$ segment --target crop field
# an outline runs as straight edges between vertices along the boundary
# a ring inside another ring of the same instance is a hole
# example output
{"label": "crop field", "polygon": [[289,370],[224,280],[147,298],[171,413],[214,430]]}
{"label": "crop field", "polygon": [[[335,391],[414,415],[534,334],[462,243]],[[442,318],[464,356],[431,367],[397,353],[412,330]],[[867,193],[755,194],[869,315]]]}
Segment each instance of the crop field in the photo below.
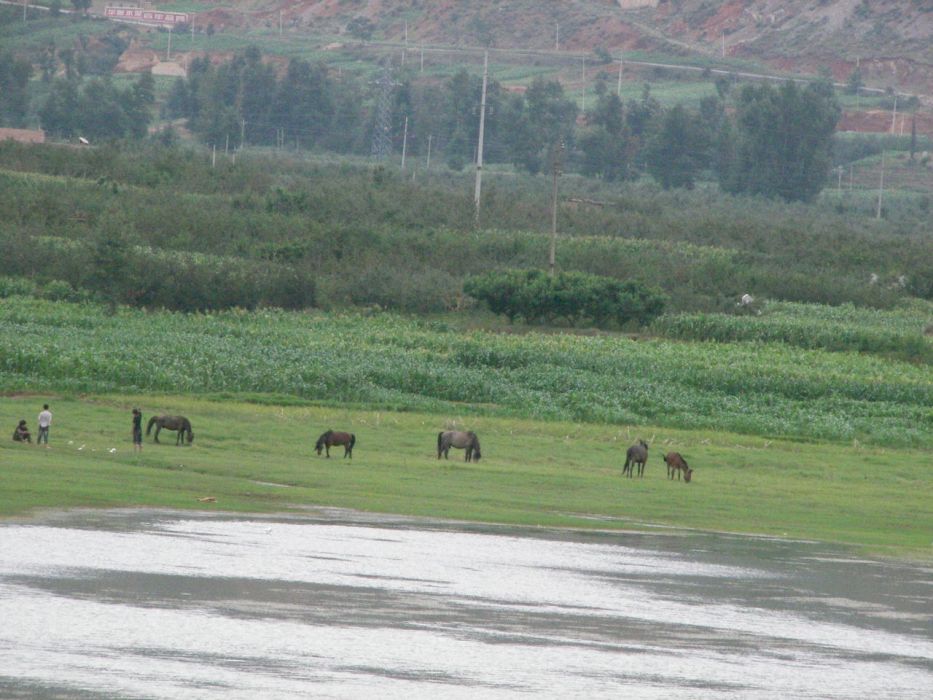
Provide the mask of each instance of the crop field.
{"label": "crop field", "polygon": [[797,347],[835,351],[853,351],[892,356],[933,364],[933,335],[925,335],[933,326],[933,304],[917,301],[911,307],[893,310],[868,309],[847,305],[837,307],[783,302],[768,302],[757,316],[733,316],[718,314],[685,314],[664,316],[655,323],[653,330],[665,336],[687,340],[727,342],[747,341],[767,343],[778,342]]}
{"label": "crop field", "polygon": [[618,335],[516,334],[457,330],[441,322],[412,320],[389,314],[376,315],[230,311],[206,316],[124,310],[108,316],[102,307],[10,297],[0,307],[0,389],[7,391],[38,390],[74,393],[171,392],[210,396],[262,395],[262,400],[545,419],[727,431],[765,437],[921,448],[933,447],[933,386],[928,365],[858,353],[799,348],[784,343],[633,340]]}

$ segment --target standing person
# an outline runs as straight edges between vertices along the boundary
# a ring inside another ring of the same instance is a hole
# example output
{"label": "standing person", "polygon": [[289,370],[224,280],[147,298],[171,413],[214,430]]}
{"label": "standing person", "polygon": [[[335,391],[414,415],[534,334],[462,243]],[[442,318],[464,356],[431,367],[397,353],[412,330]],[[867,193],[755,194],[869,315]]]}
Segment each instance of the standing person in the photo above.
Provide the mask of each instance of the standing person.
{"label": "standing person", "polygon": [[134,451],[141,452],[142,448],[142,428],[141,424],[142,420],[142,415],[139,408],[133,408],[132,413],[132,436],[134,448]]}
{"label": "standing person", "polygon": [[48,448],[48,441],[49,429],[52,422],[52,413],[50,412],[48,404],[44,404],[43,409],[38,416],[38,429],[37,446],[44,441]]}

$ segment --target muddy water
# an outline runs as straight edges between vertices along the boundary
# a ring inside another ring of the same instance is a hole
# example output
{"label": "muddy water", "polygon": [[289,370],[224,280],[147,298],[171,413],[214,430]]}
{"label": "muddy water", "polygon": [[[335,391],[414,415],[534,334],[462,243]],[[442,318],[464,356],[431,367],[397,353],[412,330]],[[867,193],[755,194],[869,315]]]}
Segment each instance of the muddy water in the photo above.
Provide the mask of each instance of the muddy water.
{"label": "muddy water", "polygon": [[857,559],[821,544],[699,534],[577,533],[496,528],[325,512],[298,518],[242,518],[147,511],[74,513],[0,525],[0,697],[129,698],[267,698],[762,697],[929,697],[933,688],[933,570],[919,566]]}

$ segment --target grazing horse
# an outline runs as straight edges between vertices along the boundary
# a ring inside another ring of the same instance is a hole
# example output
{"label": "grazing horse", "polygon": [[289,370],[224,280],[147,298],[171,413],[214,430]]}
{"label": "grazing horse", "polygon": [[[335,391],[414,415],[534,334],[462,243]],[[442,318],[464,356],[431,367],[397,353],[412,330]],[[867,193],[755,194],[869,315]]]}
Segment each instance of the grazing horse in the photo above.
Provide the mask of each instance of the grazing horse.
{"label": "grazing horse", "polygon": [[339,445],[343,445],[345,449],[344,458],[348,457],[352,459],[352,451],[356,441],[355,435],[350,433],[342,432],[336,432],[332,430],[327,430],[318,439],[315,445],[315,450],[319,456],[324,449],[326,451],[326,455],[329,459],[329,450],[330,446]]}
{"label": "grazing horse", "polygon": [[177,431],[176,442],[176,446],[180,445],[184,445],[184,438],[186,434],[187,443],[192,443],[194,438],[190,421],[185,416],[173,416],[165,415],[161,416],[154,416],[148,421],[146,434],[149,435],[154,424],[157,428],[154,436],[154,442],[159,443],[158,435],[163,428],[167,430]]}
{"label": "grazing horse", "polygon": [[450,447],[455,447],[461,449],[465,449],[465,461],[479,461],[481,457],[480,443],[476,434],[471,431],[443,431],[438,433],[437,440],[437,456],[438,460],[443,455],[447,460]]}
{"label": "grazing horse", "polygon": [[690,482],[692,477],[693,469],[689,468],[683,457],[678,452],[671,452],[662,457],[667,466],[668,475],[669,479],[673,479],[675,471],[680,481],[681,472],[683,472],[683,478],[686,483]]}
{"label": "grazing horse", "polygon": [[630,479],[633,475],[635,466],[638,465],[638,474],[642,478],[648,455],[648,444],[643,440],[639,440],[638,444],[634,445],[627,450],[625,463],[623,469],[623,475],[628,472]]}

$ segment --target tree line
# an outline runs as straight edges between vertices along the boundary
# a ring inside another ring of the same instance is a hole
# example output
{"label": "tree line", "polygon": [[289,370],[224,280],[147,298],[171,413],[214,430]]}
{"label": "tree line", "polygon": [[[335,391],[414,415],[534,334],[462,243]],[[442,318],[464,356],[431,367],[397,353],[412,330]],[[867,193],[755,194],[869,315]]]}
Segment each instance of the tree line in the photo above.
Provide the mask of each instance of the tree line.
{"label": "tree line", "polygon": [[[833,133],[841,111],[829,82],[744,85],[735,89],[729,81],[717,81],[717,93],[701,100],[696,110],[679,105],[664,109],[646,83],[641,97],[624,101],[611,91],[604,75],[596,81],[597,101],[584,115],[559,81],[536,77],[522,92],[506,88],[493,78],[487,86],[484,161],[511,165],[533,174],[556,168],[607,181],[626,181],[649,175],[665,188],[692,188],[698,180],[716,180],[726,192],[757,194],[807,202],[822,190],[832,164]],[[386,127],[391,151],[441,161],[458,171],[476,160],[482,77],[462,69],[445,80],[418,80],[413,73],[397,70],[387,91],[378,73],[371,79],[337,74],[327,65],[295,58],[280,72],[253,47],[216,66],[207,56],[191,60],[187,77],[176,80],[163,107],[163,117],[182,120],[203,144],[226,150],[252,145],[321,150],[344,154],[369,155],[374,131]],[[42,128],[55,137],[85,136],[92,139],[139,138],[148,134],[155,101],[152,77],[145,73],[130,87],[120,89],[106,77],[85,77],[70,51],[59,51],[51,58],[65,69],[63,77],[53,78],[54,70],[42,68],[47,93],[37,112]],[[7,54],[0,59],[0,120],[15,125],[25,119],[32,64]]]}
{"label": "tree line", "polygon": [[[777,196],[789,200],[810,200],[821,190],[831,166],[833,134],[841,111],[829,82],[745,85],[731,93],[730,84],[717,84],[717,94],[703,99],[695,112],[681,105],[664,109],[646,84],[640,99],[624,101],[610,91],[604,79],[596,81],[597,105],[582,115],[559,81],[538,77],[521,92],[510,91],[493,79],[487,84],[484,161],[509,164],[533,174],[556,167],[609,181],[632,180],[648,173],[665,188],[692,187],[700,177],[715,178],[726,192]],[[178,78],[164,107],[167,118],[182,118],[203,142],[225,150],[245,144],[305,148],[368,155],[374,130],[386,127],[393,152],[424,157],[428,149],[455,171],[476,160],[482,77],[461,70],[443,82],[419,81],[404,72],[391,79],[388,104],[380,110],[383,85],[379,78],[366,83],[351,76],[336,77],[327,65],[293,58],[282,76],[252,47],[225,64],[214,65],[205,57],[191,63],[188,78]]]}

